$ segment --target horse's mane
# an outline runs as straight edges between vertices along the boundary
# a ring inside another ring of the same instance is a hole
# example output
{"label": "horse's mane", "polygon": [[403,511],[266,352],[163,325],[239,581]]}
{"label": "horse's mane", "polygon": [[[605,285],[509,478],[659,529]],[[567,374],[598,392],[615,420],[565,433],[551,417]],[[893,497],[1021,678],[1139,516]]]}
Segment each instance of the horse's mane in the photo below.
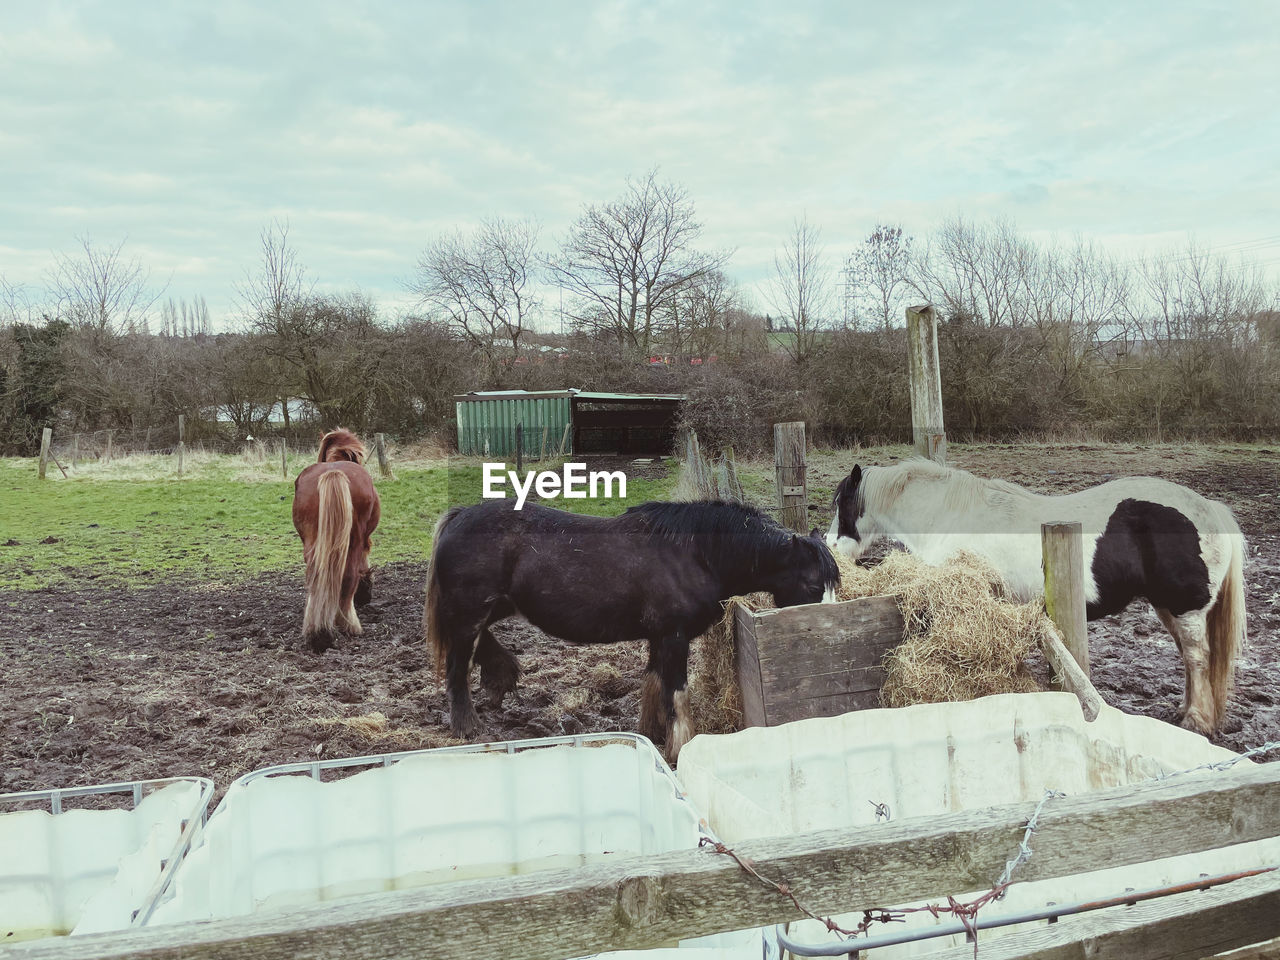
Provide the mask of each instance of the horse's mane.
{"label": "horse's mane", "polygon": [[[763,557],[788,546],[794,534],[757,508],[741,503],[720,501],[660,502],[654,501],[629,508],[622,516],[642,519],[651,534],[691,548],[711,567],[718,569],[734,564],[744,564],[753,569],[760,568]],[[824,544],[815,544],[825,584],[840,583],[839,567]]]}
{"label": "horse's mane", "polygon": [[989,504],[992,493],[1024,497],[1031,496],[1031,492],[1014,483],[999,479],[980,477],[963,470],[944,466],[923,458],[914,458],[892,466],[870,469],[865,472],[859,493],[872,510],[880,512],[891,508],[912,483],[933,483],[946,485],[941,491],[943,507],[949,511],[961,511]]}
{"label": "horse's mane", "polygon": [[326,462],[349,461],[359,464],[363,464],[366,454],[366,448],[354,433],[344,428],[338,428],[326,434],[320,442],[317,462]]}

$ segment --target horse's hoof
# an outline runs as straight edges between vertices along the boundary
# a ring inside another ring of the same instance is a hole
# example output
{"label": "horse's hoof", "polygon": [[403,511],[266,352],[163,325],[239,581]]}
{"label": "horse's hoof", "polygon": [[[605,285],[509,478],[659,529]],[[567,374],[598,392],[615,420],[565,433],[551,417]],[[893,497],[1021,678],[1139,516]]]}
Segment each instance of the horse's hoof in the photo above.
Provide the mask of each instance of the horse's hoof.
{"label": "horse's hoof", "polygon": [[318,654],[322,654],[335,645],[335,639],[332,634],[325,632],[319,632],[310,635],[306,638],[309,646],[312,652]]}
{"label": "horse's hoof", "polygon": [[479,729],[479,721],[474,709],[469,709],[461,714],[457,711],[451,712],[450,721],[451,732],[454,737],[460,739],[471,739]]}
{"label": "horse's hoof", "polygon": [[1213,726],[1204,720],[1196,713],[1189,713],[1181,719],[1180,726],[1191,731],[1202,735],[1208,738],[1213,732]]}

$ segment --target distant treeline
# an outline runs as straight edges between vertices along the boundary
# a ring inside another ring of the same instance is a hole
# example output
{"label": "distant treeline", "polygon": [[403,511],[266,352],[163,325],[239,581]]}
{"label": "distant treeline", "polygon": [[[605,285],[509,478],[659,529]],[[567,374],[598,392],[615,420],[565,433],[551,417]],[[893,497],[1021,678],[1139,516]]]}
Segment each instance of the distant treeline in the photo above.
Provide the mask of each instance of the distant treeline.
{"label": "distant treeline", "polygon": [[[236,332],[212,334],[205,304],[159,303],[140,264],[84,242],[82,256],[58,258],[43,299],[0,281],[0,453],[30,455],[46,425],[60,435],[111,429],[125,447],[172,445],[183,414],[189,441],[284,435],[303,441],[336,424],[408,440],[453,441],[455,393],[495,388],[686,392],[685,418],[706,443],[749,452],[768,448],[773,422],[804,419],[818,444],[904,440],[910,436],[903,306],[916,301],[937,305],[946,426],[953,438],[992,439],[1056,435],[1102,439],[1257,438],[1280,436],[1280,321],[1275,294],[1257,268],[1197,247],[1135,261],[1120,261],[1081,239],[1066,245],[1034,244],[1005,222],[976,224],[957,218],[919,243],[897,226],[879,225],[832,269],[816,229],[801,219],[779,248],[764,310],[750,303],[725,273],[730,254],[699,252],[700,227],[685,191],[648,174],[610,203],[589,205],[554,250],[543,250],[534,221],[485,220],[476,231],[438,236],[423,249],[411,285],[421,306],[415,315],[385,319],[366,295],[316,293],[279,223],[263,230],[260,267],[237,291],[240,308]],[[558,285],[565,304],[554,315],[538,296]],[[553,316],[565,333],[547,335]]]}

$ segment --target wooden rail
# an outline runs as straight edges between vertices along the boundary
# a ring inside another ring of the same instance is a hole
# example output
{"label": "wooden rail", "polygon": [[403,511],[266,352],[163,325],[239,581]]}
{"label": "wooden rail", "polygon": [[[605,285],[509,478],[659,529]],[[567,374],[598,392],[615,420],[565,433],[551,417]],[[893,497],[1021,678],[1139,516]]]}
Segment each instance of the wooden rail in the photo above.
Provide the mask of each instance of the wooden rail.
{"label": "wooden rail", "polygon": [[[0,960],[88,960],[92,958],[256,958],[260,960],[392,960],[440,960],[499,955],[509,960],[561,960],[602,950],[647,948],[688,937],[761,926],[797,918],[791,902],[746,874],[727,856],[705,850],[626,858],[578,869],[456,883],[334,901],[258,916],[0,946]],[[786,881],[809,909],[828,914],[988,889],[1018,844],[1036,804],[1028,802],[865,827],[743,842],[735,847],[763,876]],[[1041,812],[1031,857],[1014,879],[1032,881],[1184,854],[1280,835],[1280,763],[1182,776],[1051,801]],[[1250,926],[1250,936],[1262,940],[1280,920],[1274,912]],[[1083,954],[1048,952],[1041,956],[1069,957]]]}

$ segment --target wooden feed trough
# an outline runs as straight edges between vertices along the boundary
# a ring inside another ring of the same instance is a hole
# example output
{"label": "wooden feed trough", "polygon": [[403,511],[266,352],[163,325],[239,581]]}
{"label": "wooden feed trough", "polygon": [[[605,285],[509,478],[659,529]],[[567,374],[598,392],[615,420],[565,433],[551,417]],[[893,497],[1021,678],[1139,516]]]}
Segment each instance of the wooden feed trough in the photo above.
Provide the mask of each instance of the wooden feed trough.
{"label": "wooden feed trough", "polygon": [[877,707],[884,678],[883,656],[903,639],[904,622],[894,598],[879,596],[838,602],[757,611],[738,605],[735,614],[735,665],[742,698],[743,720],[745,726],[771,726],[807,717],[832,716],[859,709]]}

